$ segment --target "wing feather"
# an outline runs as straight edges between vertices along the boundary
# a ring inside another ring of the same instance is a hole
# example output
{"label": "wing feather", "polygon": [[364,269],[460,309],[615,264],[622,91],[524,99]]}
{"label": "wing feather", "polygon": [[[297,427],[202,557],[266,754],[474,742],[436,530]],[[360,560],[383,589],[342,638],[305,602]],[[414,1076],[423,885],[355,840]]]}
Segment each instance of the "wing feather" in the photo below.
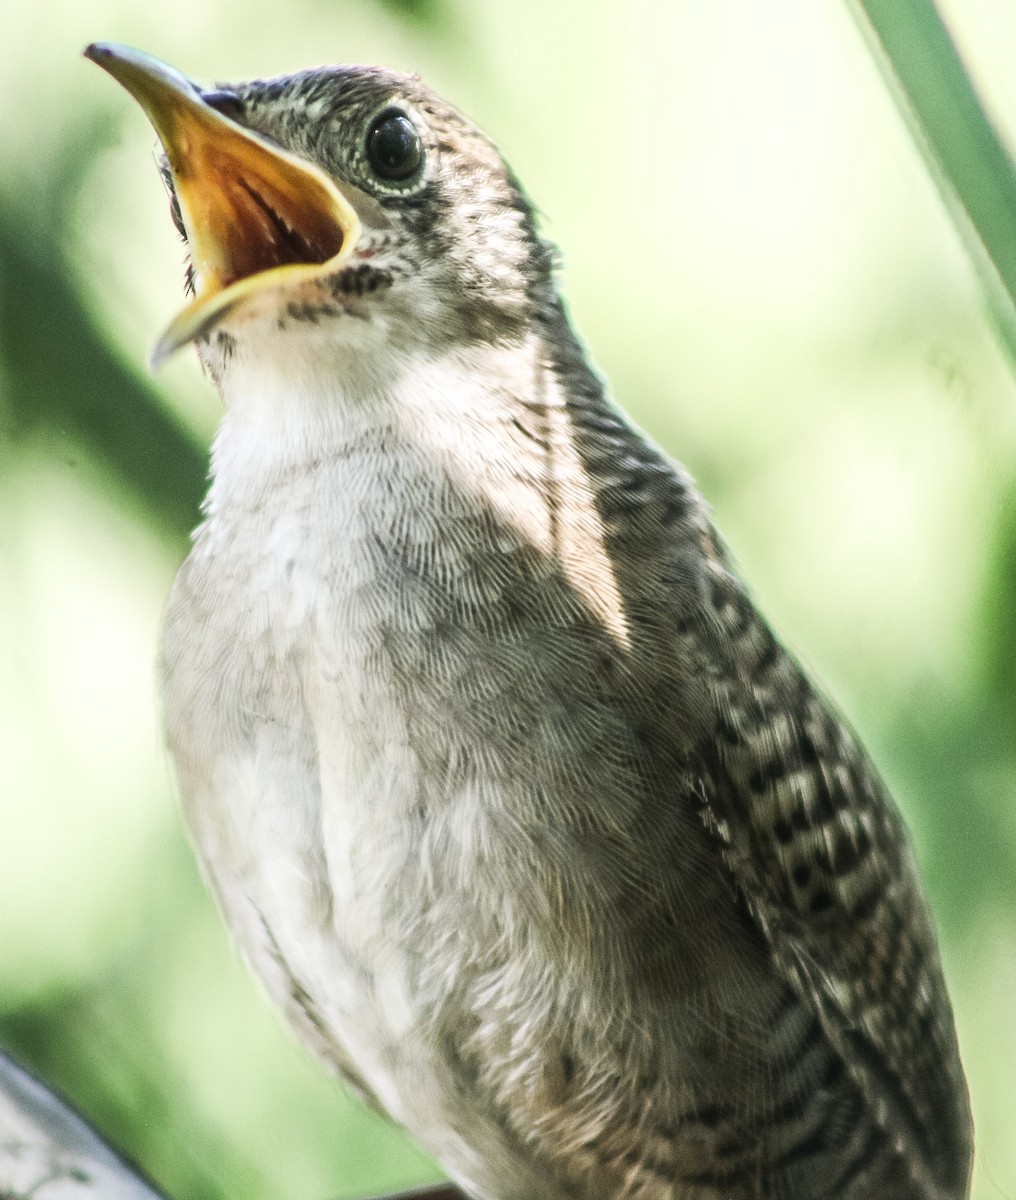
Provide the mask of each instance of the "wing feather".
{"label": "wing feather", "polygon": [[972,1134],[968,1100],[930,914],[922,893],[907,832],[894,802],[857,740],[777,642],[720,553],[708,558],[708,601],[693,631],[700,670],[707,680],[717,724],[696,750],[702,765],[704,819],[718,839],[731,880],[764,935],[783,973],[812,1005],[828,1037],[874,1107],[877,1119],[913,1162],[924,1164],[930,1194],[943,1185],[961,1195],[969,1174]]}

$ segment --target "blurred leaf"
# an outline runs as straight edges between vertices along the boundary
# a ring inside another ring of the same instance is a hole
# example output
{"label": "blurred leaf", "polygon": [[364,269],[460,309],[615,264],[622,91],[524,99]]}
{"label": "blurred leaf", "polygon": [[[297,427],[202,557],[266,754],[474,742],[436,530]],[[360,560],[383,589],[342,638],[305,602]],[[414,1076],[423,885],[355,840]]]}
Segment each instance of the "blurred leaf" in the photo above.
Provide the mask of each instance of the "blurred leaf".
{"label": "blurred leaf", "polygon": [[1007,731],[1011,740],[1016,734],[1016,487],[1010,490],[1002,509],[980,617],[981,630],[982,672],[986,688],[992,693],[1006,717]]}
{"label": "blurred leaf", "polygon": [[998,785],[1011,776],[1011,730],[1007,728],[1002,709],[987,697],[972,711],[926,705],[921,709],[910,706],[885,733],[885,744],[895,748],[895,766],[905,784],[896,791],[920,829],[922,871],[939,925],[957,942],[976,921],[978,912],[1004,911],[1011,902],[1011,881],[1016,875],[1016,855],[1011,841],[1000,831],[997,810],[1005,796]]}
{"label": "blurred leaf", "polygon": [[182,540],[195,525],[206,478],[206,457],[148,389],[121,363],[94,325],[51,242],[34,238],[30,229],[20,228],[9,212],[0,209],[0,347],[7,383],[7,419],[14,437],[49,426],[76,440],[134,494],[169,531]]}
{"label": "blurred leaf", "polygon": [[1012,361],[1016,363],[1016,172],[1013,161],[988,115],[933,0],[849,0],[873,46],[903,112],[985,281],[994,319]]}
{"label": "blurred leaf", "polygon": [[436,25],[444,22],[448,15],[446,7],[442,0],[382,0],[382,7],[387,9],[400,19],[416,25]]}

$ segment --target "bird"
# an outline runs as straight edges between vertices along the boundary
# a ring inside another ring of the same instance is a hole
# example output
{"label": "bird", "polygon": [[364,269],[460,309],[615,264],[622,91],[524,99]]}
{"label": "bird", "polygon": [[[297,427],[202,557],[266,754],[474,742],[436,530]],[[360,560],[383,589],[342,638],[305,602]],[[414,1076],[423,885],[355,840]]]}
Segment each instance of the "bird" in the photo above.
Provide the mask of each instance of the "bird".
{"label": "bird", "polygon": [[968,1194],[973,1140],[970,1106],[933,924],[904,821],[859,739],[761,616],[692,479],[625,416],[590,363],[559,292],[557,261],[524,188],[487,135],[415,77],[368,65],[325,66],[270,79],[202,86],[138,49],[98,42],[84,52],[138,100],[160,137],[173,218],[188,247],[187,302],[156,345],[156,360],[192,344],[223,402],[202,518],[167,601],[159,663],[165,728],[185,813],[205,878],[241,950],[301,1039],[366,1102],[406,1128],[466,1197],[482,1200],[958,1200]]}

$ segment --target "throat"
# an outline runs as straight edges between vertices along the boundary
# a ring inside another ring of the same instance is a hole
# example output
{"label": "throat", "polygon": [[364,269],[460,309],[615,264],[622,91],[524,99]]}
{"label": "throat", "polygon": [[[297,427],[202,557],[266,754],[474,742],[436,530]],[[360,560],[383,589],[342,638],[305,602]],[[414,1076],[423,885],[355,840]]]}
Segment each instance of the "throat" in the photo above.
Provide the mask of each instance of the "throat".
{"label": "throat", "polygon": [[[213,451],[213,483],[206,507],[211,523],[233,510],[258,527],[259,545],[285,566],[292,546],[331,584],[382,575],[395,590],[408,580],[453,589],[475,558],[529,556],[541,572],[558,572],[575,599],[624,649],[629,646],[628,620],[599,503],[601,480],[579,409],[534,342],[531,346],[461,348],[435,357],[408,356],[375,363],[381,378],[345,373],[305,358],[291,370],[235,370],[223,390],[228,408]],[[434,596],[434,604],[451,605],[454,595]]]}

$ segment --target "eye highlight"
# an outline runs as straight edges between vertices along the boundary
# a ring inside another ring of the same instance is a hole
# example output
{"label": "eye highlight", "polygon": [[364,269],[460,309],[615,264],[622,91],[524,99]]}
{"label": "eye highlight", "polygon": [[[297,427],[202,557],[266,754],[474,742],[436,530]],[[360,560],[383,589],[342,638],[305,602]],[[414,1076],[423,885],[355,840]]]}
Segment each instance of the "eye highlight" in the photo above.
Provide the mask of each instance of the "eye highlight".
{"label": "eye highlight", "polygon": [[423,160],[423,146],[419,133],[410,118],[400,109],[390,107],[375,117],[368,129],[366,140],[366,152],[371,168],[379,178],[387,181],[400,182],[407,180],[418,171]]}

